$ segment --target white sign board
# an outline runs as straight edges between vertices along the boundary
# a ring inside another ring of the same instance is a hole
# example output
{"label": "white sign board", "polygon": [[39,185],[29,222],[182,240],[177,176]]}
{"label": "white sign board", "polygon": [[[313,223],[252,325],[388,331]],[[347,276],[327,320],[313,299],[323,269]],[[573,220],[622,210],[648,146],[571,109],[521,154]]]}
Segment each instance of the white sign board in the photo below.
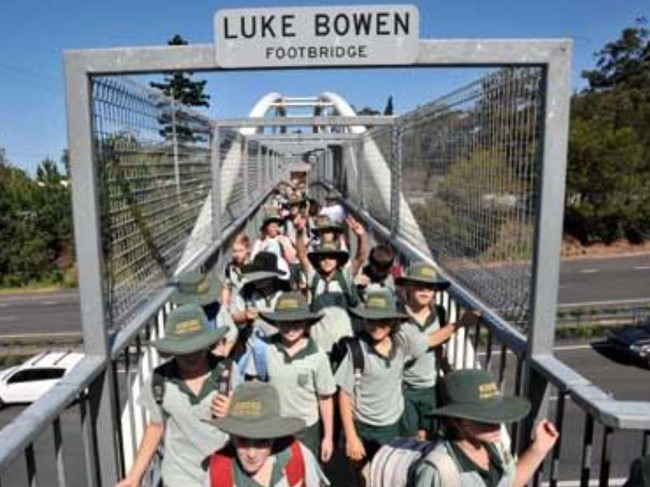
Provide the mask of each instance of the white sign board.
{"label": "white sign board", "polygon": [[217,63],[225,68],[339,65],[402,65],[415,63],[418,55],[419,29],[419,17],[417,7],[410,5],[383,5],[375,6],[271,8],[255,9],[226,9],[218,11],[215,17],[215,36]]}

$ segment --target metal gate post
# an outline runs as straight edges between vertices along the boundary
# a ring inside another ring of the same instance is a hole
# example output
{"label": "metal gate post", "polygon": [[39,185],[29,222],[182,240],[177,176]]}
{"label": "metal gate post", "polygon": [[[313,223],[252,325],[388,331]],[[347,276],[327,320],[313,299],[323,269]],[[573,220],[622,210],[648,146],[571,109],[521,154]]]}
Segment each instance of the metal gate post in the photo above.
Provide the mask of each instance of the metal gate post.
{"label": "metal gate post", "polygon": [[363,187],[364,169],[363,171],[364,164],[362,159],[363,155],[363,138],[361,142],[356,144],[354,149],[357,169],[357,188],[358,200],[359,206],[363,209],[365,209],[365,200],[364,196]]}
{"label": "metal gate post", "polygon": [[567,156],[570,99],[571,91],[571,48],[569,44],[557,46],[545,70],[542,79],[544,95],[544,106],[541,112],[545,114],[541,129],[541,145],[539,177],[540,188],[537,204],[539,214],[536,223],[532,269],[531,310],[527,344],[527,354],[524,370],[525,395],[531,400],[533,410],[528,421],[524,423],[519,445],[520,449],[530,441],[533,424],[546,413],[548,397],[548,381],[533,368],[531,361],[533,357],[553,354],[559,278],[560,256],[558,250],[561,246],[562,232],[562,218],[565,193],[565,179]]}
{"label": "metal gate post", "polygon": [[222,218],[221,199],[221,159],[220,132],[218,124],[213,125],[211,144],[211,172],[212,194],[212,235],[213,241],[219,240],[221,236],[221,222]]}
{"label": "metal gate post", "polygon": [[97,440],[92,446],[90,457],[94,460],[96,477],[87,479],[90,485],[104,487],[115,485],[120,475],[117,437],[115,429],[119,416],[115,408],[115,384],[110,365],[110,346],[104,289],[103,262],[101,232],[101,219],[98,189],[102,184],[98,177],[93,143],[92,100],[92,81],[85,71],[86,66],[71,56],[66,56],[65,68],[66,82],[66,99],[68,139],[71,172],[75,245],[79,270],[79,288],[84,351],[87,356],[98,356],[104,359],[105,367],[89,388],[90,420]]}

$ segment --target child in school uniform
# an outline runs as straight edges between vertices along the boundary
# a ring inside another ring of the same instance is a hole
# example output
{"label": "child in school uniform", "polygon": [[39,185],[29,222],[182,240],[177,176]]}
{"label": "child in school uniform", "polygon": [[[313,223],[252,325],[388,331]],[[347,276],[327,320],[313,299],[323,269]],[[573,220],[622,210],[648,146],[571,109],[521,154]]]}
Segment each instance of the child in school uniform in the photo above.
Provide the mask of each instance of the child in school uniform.
{"label": "child in school uniform", "polygon": [[407,335],[400,331],[400,324],[407,316],[397,310],[394,295],[388,289],[369,291],[365,302],[349,312],[363,321],[363,329],[355,340],[348,342],[348,350],[334,376],[339,388],[339,408],[345,436],[346,454],[355,468],[358,483],[363,485],[359,476],[361,470],[382,445],[399,436],[400,419],[404,410],[404,400],[402,394],[402,382],[404,366],[407,361],[419,358],[426,352],[427,346],[425,341],[416,335]]}
{"label": "child in school uniform", "polygon": [[294,435],[306,427],[302,418],[283,416],[280,411],[280,401],[277,389],[269,384],[258,382],[248,382],[235,389],[227,414],[214,422],[220,430],[229,433],[231,439],[227,446],[214,453],[209,461],[209,481],[202,485],[209,487],[322,487],[330,485],[312,452],[301,443],[294,439]]}
{"label": "child in school uniform", "polygon": [[166,320],[164,338],[155,341],[151,344],[160,351],[174,358],[155,369],[153,376],[145,383],[138,401],[149,413],[150,420],[145,429],[141,443],[130,471],[115,487],[138,487],[159,445],[164,441],[165,453],[162,462],[162,476],[164,487],[186,487],[190,485],[203,485],[208,477],[202,463],[214,451],[223,447],[228,441],[228,434],[217,426],[205,424],[213,416],[220,417],[226,414],[230,399],[227,392],[218,395],[219,387],[226,381],[228,389],[238,381],[236,370],[224,359],[213,356],[208,351],[227,333],[225,328],[210,328],[202,308],[196,304],[185,304],[171,311]]}
{"label": "child in school uniform", "polygon": [[333,396],[336,391],[336,387],[327,356],[309,335],[309,329],[322,318],[322,314],[312,312],[304,296],[296,291],[280,295],[273,312],[260,312],[261,318],[278,329],[279,333],[269,338],[266,356],[266,366],[268,378],[257,377],[262,380],[266,379],[278,389],[280,399],[281,413],[288,416],[299,417],[305,420],[306,428],[294,435],[305,445],[323,462],[328,462],[333,452]]}
{"label": "child in school uniform", "polygon": [[249,263],[250,257],[250,241],[247,235],[243,234],[239,234],[234,238],[231,249],[231,261],[226,265],[222,282],[221,301],[222,308],[229,308],[231,297],[239,292],[243,283],[243,274],[245,265]]}
{"label": "child in school uniform", "polygon": [[407,364],[404,371],[404,385],[405,409],[402,419],[401,435],[421,440],[432,439],[435,433],[433,418],[429,415],[436,406],[436,384],[443,357],[442,346],[458,328],[458,323],[447,323],[445,309],[435,303],[436,292],[449,288],[449,282],[441,278],[430,264],[423,262],[414,263],[406,270],[404,275],[396,278],[395,283],[404,290],[405,302],[402,309],[408,317],[401,329],[410,330],[425,337],[431,337],[433,341],[425,354],[418,359]]}
{"label": "child in school uniform", "polygon": [[[355,259],[348,264],[349,254],[336,243],[322,243],[319,247],[308,252],[302,238],[298,238],[298,258],[306,275],[309,298],[312,311],[323,311],[323,319],[312,328],[311,336],[324,351],[331,355],[335,346],[342,338],[353,334],[351,319],[347,312],[348,307],[357,305],[357,298],[351,276],[355,274],[365,259],[368,246],[366,233],[362,225],[350,217],[348,221],[348,226],[359,240]],[[305,228],[303,219],[297,227],[299,237],[303,236]]]}
{"label": "child in school uniform", "polygon": [[286,236],[282,234],[281,227],[284,221],[277,208],[266,207],[263,211],[263,217],[262,224],[260,228],[260,237],[254,242],[251,253],[253,259],[259,252],[269,252],[275,254],[278,259],[278,266],[282,272],[281,278],[288,281],[290,278],[290,265],[295,263],[296,259],[296,252],[293,242]]}
{"label": "child in school uniform", "polygon": [[177,290],[170,300],[174,305],[197,304],[201,306],[208,320],[208,326],[213,329],[223,327],[227,330],[223,339],[211,351],[216,355],[227,357],[237,341],[238,331],[228,310],[217,301],[218,291],[218,281],[212,273],[204,274],[197,272],[186,272],[174,277],[170,282]]}
{"label": "child in school uniform", "polygon": [[444,437],[416,468],[415,487],[444,487],[450,485],[465,487],[485,487],[489,486],[504,487],[521,487],[527,485],[557,440],[559,435],[553,424],[545,419],[537,425],[533,441],[516,461],[501,441],[503,423],[511,423],[523,419],[530,411],[530,404],[525,398],[504,397],[488,371],[475,369],[466,369],[450,372],[441,380],[442,404],[432,413],[444,421]]}

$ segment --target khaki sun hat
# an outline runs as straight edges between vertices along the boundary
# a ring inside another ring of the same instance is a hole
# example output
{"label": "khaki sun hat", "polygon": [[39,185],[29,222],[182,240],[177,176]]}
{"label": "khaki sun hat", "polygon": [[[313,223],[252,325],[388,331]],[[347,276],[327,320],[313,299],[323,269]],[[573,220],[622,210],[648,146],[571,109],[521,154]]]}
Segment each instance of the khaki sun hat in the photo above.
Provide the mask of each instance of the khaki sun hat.
{"label": "khaki sun hat", "polygon": [[365,301],[356,307],[348,310],[351,314],[364,320],[389,320],[396,323],[407,320],[409,318],[407,314],[399,312],[397,309],[395,296],[389,289],[383,288],[381,289],[372,289],[367,291]]}
{"label": "khaki sun hat", "polygon": [[162,352],[174,355],[183,355],[209,349],[226,335],[227,331],[226,327],[221,327],[214,329],[209,326],[207,318],[201,307],[197,304],[185,304],[171,311],[167,317],[165,325],[165,337],[152,342],[152,346]]}
{"label": "khaki sun hat", "polygon": [[281,416],[279,396],[275,387],[267,383],[255,382],[247,382],[237,387],[234,391],[228,411],[225,417],[212,421],[220,430],[235,436],[247,439],[275,439],[294,435],[306,426],[305,421],[299,418]]}
{"label": "khaki sun hat", "polygon": [[273,312],[260,312],[261,318],[271,324],[276,326],[280,323],[299,322],[306,321],[311,325],[316,323],[322,319],[323,314],[312,312],[303,294],[299,292],[287,292],[281,294],[278,298]]}
{"label": "khaki sun hat", "polygon": [[217,280],[211,275],[205,275],[199,272],[186,272],[178,275],[170,281],[170,285],[175,286],[178,291],[171,297],[171,302],[178,305],[185,304],[198,304],[202,306],[212,303],[218,300],[219,293]]}
{"label": "khaki sun hat", "polygon": [[325,257],[328,257],[336,259],[340,268],[349,260],[349,253],[342,249],[339,242],[325,242],[320,244],[317,248],[308,252],[307,256],[310,262],[314,267],[318,267],[317,265],[320,260]]}
{"label": "khaki sun hat", "polygon": [[395,278],[395,285],[402,286],[411,283],[417,283],[430,284],[437,290],[446,290],[450,285],[449,281],[445,280],[438,274],[433,266],[425,262],[418,262],[410,265],[402,276]]}

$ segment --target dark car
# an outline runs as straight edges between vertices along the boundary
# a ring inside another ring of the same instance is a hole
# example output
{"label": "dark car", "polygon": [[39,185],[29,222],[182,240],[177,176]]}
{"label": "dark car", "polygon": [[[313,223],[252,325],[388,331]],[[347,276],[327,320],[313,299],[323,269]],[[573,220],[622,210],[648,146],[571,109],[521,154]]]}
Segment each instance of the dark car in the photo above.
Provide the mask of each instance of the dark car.
{"label": "dark car", "polygon": [[624,327],[619,329],[611,330],[607,333],[608,339],[615,349],[631,357],[636,360],[640,360],[646,367],[650,368],[650,318],[642,324],[634,326]]}

